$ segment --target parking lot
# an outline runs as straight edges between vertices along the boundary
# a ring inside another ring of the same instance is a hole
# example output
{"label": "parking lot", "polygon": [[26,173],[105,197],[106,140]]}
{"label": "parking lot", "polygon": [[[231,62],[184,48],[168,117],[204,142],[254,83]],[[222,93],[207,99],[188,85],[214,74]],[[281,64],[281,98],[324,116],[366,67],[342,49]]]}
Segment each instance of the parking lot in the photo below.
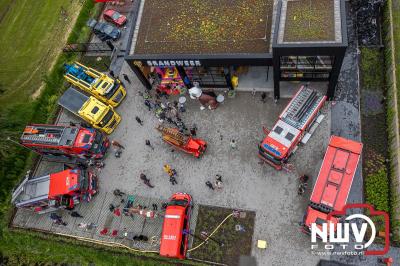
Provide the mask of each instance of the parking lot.
{"label": "parking lot", "polygon": [[[131,223],[127,217],[110,218],[108,206],[116,198],[112,195],[113,189],[119,189],[138,198],[144,204],[164,201],[175,192],[185,192],[191,194],[196,204],[201,204],[250,210],[256,211],[256,217],[252,253],[257,259],[259,265],[284,265],[295,258],[300,265],[316,265],[320,257],[310,254],[309,237],[300,233],[298,223],[302,218],[309,197],[310,189],[302,196],[297,196],[298,176],[302,174],[308,174],[315,179],[330,136],[330,107],[328,103],[324,110],[325,118],[321,125],[307,144],[299,149],[292,161],[296,168],[292,173],[275,171],[271,166],[260,165],[257,155],[257,145],[263,137],[262,125],[271,128],[289,99],[281,99],[276,105],[270,97],[266,103],[261,103],[260,94],[238,93],[234,99],[229,98],[217,109],[200,111],[198,102],[188,99],[187,112],[182,114],[185,125],[190,126],[194,123],[198,126],[197,136],[208,142],[208,148],[203,158],[198,159],[178,151],[172,152],[171,147],[162,141],[161,136],[155,129],[159,122],[152,112],[147,110],[138,92],[145,90],[125,64],[122,71],[132,77],[132,84],[126,84],[128,93],[127,98],[117,110],[122,116],[122,122],[110,138],[117,140],[126,147],[119,159],[109,152],[104,166],[99,175],[100,193],[93,202],[82,204],[78,210],[85,217],[83,222],[92,222],[94,218],[99,227],[91,233],[82,232],[85,236],[107,241],[118,241],[98,234],[105,227],[121,230],[131,227],[134,232],[154,232],[154,236],[160,234],[161,223],[154,221],[152,226],[143,225],[143,221]],[[73,234],[78,234],[78,218],[74,218],[66,228],[51,225],[51,220],[47,217],[34,219],[30,214],[18,211],[14,220],[14,225]],[[213,183],[215,174],[222,175],[224,183],[222,191],[212,191],[204,184],[208,179]],[[178,171],[177,185],[172,186],[167,175],[161,168],[166,162]],[[60,166],[54,163],[42,162],[36,175],[45,174]],[[145,173],[155,187],[151,189],[142,183],[139,177],[139,173]],[[256,243],[258,239],[267,240],[269,247],[265,250],[257,250]],[[74,119],[69,113],[62,113],[59,122],[68,122]],[[237,142],[237,149],[232,149],[228,143],[234,138]],[[145,145],[145,139],[151,140],[154,150]],[[144,121],[143,127],[136,122],[135,115]],[[132,247],[147,248],[130,243]],[[293,84],[293,88],[297,88],[300,84]],[[158,249],[155,244],[152,249]]]}

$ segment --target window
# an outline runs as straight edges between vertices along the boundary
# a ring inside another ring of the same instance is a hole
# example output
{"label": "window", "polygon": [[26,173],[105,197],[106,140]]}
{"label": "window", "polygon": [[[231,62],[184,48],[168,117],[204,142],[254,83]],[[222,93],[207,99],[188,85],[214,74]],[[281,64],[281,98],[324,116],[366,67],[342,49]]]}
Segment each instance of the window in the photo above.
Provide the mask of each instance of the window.
{"label": "window", "polygon": [[291,133],[289,131],[285,137],[287,140],[292,141],[294,137],[295,136]]}
{"label": "window", "polygon": [[306,79],[329,79],[332,68],[334,61],[334,56],[283,56],[280,58],[281,78],[284,79],[297,79],[301,78]]}
{"label": "window", "polygon": [[276,134],[281,134],[283,130],[281,127],[277,126],[274,128],[274,132],[278,133]]}
{"label": "window", "polygon": [[114,12],[111,16],[113,20],[118,20],[121,16],[121,14],[117,12]]}
{"label": "window", "polygon": [[85,135],[82,141],[84,143],[88,143],[91,137],[89,134],[85,134]]}
{"label": "window", "polygon": [[98,107],[94,107],[91,112],[92,114],[96,114],[99,110],[99,108]]}
{"label": "window", "polygon": [[105,81],[102,86],[103,89],[107,87],[108,85],[107,81],[106,83]]}
{"label": "window", "polygon": [[317,218],[316,220],[316,224],[321,225],[326,222],[326,221],[320,218]]}
{"label": "window", "polygon": [[188,76],[191,80],[193,82],[197,81],[202,87],[224,86],[227,86],[223,67],[192,67],[190,68],[185,68],[185,70]]}

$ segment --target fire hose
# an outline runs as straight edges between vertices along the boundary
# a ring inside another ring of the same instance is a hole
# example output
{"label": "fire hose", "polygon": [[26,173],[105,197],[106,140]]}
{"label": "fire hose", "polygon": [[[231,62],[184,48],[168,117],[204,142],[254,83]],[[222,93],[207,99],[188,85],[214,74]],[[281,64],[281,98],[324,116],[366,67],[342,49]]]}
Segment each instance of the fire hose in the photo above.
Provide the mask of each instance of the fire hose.
{"label": "fire hose", "polygon": [[92,239],[84,237],[77,236],[61,233],[54,233],[57,235],[71,237],[82,241],[94,243],[103,245],[111,247],[122,247],[127,249],[131,251],[145,253],[159,253],[159,251],[149,250],[143,250],[135,249],[120,243],[113,243],[105,241]]}
{"label": "fire hose", "polygon": [[[61,233],[54,233],[57,235],[71,237],[82,241],[94,243],[103,245],[111,247],[122,247],[127,249],[131,251],[145,253],[159,253],[159,251],[149,250],[145,250],[135,249],[125,245],[121,243],[113,243],[105,241],[99,240],[83,237],[72,235]],[[230,213],[212,232],[212,233],[208,235],[206,239],[195,247],[188,250],[188,252],[194,251],[195,250],[199,248],[205,243],[207,242],[209,238],[213,236],[219,229],[229,218],[233,216],[233,213]]]}
{"label": "fire hose", "polygon": [[210,237],[212,237],[212,235],[218,231],[218,230],[226,221],[227,220],[234,215],[233,214],[232,212],[231,214],[230,214],[226,217],[225,218],[214,230],[211,234],[209,234],[205,240],[201,243],[199,244],[195,247],[188,250],[188,252],[194,251],[195,250],[200,247],[205,243],[207,242]]}

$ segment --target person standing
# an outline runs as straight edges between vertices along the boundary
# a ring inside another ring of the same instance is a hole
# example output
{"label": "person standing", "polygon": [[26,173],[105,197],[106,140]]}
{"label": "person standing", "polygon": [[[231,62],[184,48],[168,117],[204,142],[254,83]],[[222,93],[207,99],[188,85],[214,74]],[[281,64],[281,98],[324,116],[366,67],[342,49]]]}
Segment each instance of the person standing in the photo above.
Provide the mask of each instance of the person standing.
{"label": "person standing", "polygon": [[163,167],[163,169],[170,177],[174,175],[173,174],[171,166],[167,164],[166,163]]}
{"label": "person standing", "polygon": [[221,175],[217,174],[216,176],[215,187],[220,190],[221,190],[223,186],[222,177]]}
{"label": "person standing", "polygon": [[173,185],[178,184],[176,180],[175,176],[171,175],[173,176],[170,176],[170,183]]}
{"label": "person standing", "polygon": [[138,123],[142,126],[143,126],[143,122],[137,115],[135,118]]}
{"label": "person standing", "polygon": [[145,140],[145,145],[148,146],[153,150],[154,150],[154,148],[151,143],[150,140]]}
{"label": "person standing", "polygon": [[150,111],[152,110],[152,104],[151,103],[147,98],[144,102],[145,106],[149,109],[147,110]]}
{"label": "person standing", "polygon": [[233,149],[236,149],[237,147],[237,146],[236,142],[233,138],[230,143],[230,147]]}
{"label": "person standing", "polygon": [[141,173],[140,175],[140,179],[144,182],[144,184],[151,188],[154,188],[154,186],[150,184],[150,180],[147,178],[145,174]]}
{"label": "person standing", "polygon": [[192,136],[196,136],[197,132],[197,126],[198,125],[194,124],[193,125],[190,129],[190,133]]}
{"label": "person standing", "polygon": [[118,141],[114,140],[112,141],[112,145],[114,148],[125,149],[123,145],[121,145]]}
{"label": "person standing", "polygon": [[123,77],[130,85],[131,82],[127,74],[124,73],[123,76]]}
{"label": "person standing", "polygon": [[109,73],[111,77],[115,78],[114,72],[111,70],[110,69]]}
{"label": "person standing", "polygon": [[55,224],[60,225],[66,226],[68,224],[66,223],[61,219],[63,218],[55,213],[51,213],[50,215],[50,219],[52,219],[52,220]]}
{"label": "person standing", "polygon": [[214,190],[214,188],[211,182],[210,181],[206,181],[205,183],[208,188]]}
{"label": "person standing", "polygon": [[78,218],[83,218],[83,216],[76,211],[73,211],[69,214],[73,217]]}

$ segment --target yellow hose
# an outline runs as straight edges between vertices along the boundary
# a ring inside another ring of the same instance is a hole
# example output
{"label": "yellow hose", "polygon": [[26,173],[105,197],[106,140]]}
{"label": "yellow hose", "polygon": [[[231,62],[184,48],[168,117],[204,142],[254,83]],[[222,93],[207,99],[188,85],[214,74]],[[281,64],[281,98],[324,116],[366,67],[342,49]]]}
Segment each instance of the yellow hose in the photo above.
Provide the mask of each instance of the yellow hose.
{"label": "yellow hose", "polygon": [[195,247],[188,250],[188,252],[194,251],[195,250],[203,245],[220,227],[224,224],[226,220],[232,216],[233,216],[233,213],[229,214],[214,230],[204,241]]}
{"label": "yellow hose", "polygon": [[113,247],[117,247],[117,246],[125,248],[131,251],[146,253],[159,253],[159,251],[147,250],[143,250],[135,249],[120,243],[110,242],[99,240],[92,239],[84,237],[77,236],[61,233],[54,233],[57,235],[66,236],[74,238],[79,240],[93,243],[100,244],[107,246]]}
{"label": "yellow hose", "polygon": [[[122,247],[127,249],[131,251],[145,253],[159,253],[159,251],[149,250],[143,250],[135,249],[120,243],[110,242],[99,240],[83,237],[72,235],[61,233],[53,233],[57,235],[70,237],[83,241],[99,244],[111,247]],[[210,237],[215,233],[216,233],[219,228],[226,222],[226,220],[233,216],[233,213],[231,213],[222,221],[204,241],[195,247],[188,250],[188,252],[194,251],[195,250],[200,247],[206,242],[207,242]]]}

